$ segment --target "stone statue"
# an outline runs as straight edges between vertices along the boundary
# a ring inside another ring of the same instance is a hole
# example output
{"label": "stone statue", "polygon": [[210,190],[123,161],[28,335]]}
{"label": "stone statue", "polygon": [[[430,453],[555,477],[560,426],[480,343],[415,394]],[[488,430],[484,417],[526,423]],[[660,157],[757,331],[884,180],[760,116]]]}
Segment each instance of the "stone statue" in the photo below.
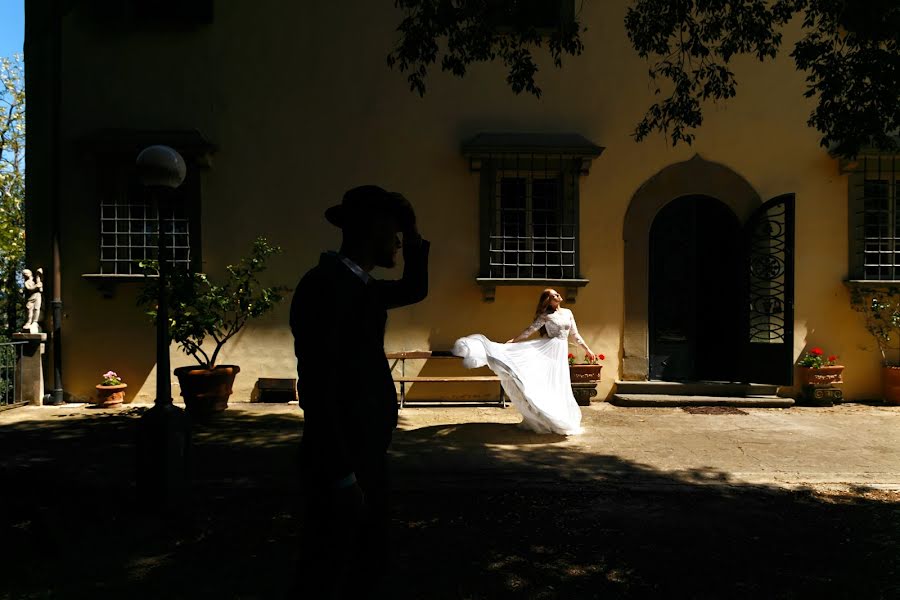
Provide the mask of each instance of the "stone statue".
{"label": "stone statue", "polygon": [[42,303],[43,284],[42,280],[43,272],[42,268],[38,268],[35,275],[30,269],[25,269],[22,273],[24,280],[24,293],[27,298],[26,305],[27,320],[22,330],[32,333],[40,333],[39,322]]}

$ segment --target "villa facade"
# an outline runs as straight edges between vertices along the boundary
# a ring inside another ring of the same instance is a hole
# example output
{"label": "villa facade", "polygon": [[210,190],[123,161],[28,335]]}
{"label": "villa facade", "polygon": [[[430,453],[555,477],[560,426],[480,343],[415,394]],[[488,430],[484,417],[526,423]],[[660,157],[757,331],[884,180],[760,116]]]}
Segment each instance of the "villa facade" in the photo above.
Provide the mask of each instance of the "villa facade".
{"label": "villa facade", "polygon": [[[618,381],[747,381],[776,384],[791,395],[795,361],[807,347],[820,346],[845,364],[845,397],[861,399],[880,396],[880,354],[851,303],[846,279],[900,279],[896,205],[898,179],[892,157],[866,155],[851,163],[830,156],[806,121],[813,105],[787,51],[770,63],[737,59],[738,95],[722,105],[708,105],[694,144],[673,147],[660,135],[637,144],[631,133],[654,98],[645,63],[632,51],[623,24],[627,1],[584,3],[585,52],[556,70],[546,56],[539,69],[542,98],[510,92],[502,65],[475,65],[463,80],[433,70],[423,99],[408,89],[404,76],[384,64],[402,15],[388,2],[203,2],[166,16],[141,14],[136,1],[114,11],[111,3],[73,3],[65,14],[53,15],[45,2],[27,2],[28,150],[28,263],[50,271],[53,227],[60,233],[63,387],[73,398],[89,399],[101,373],[115,369],[130,384],[128,401],[153,401],[155,332],[135,300],[142,279],[136,261],[152,255],[153,216],[136,189],[133,158],[145,146],[160,142],[179,149],[189,166],[174,224],[175,260],[218,277],[262,235],[282,247],[265,280],[293,287],[322,251],[338,247],[341,234],[322,215],[350,187],[371,183],[404,193],[416,207],[421,233],[433,243],[429,297],[422,303],[390,313],[387,350],[448,349],[456,338],[479,331],[496,340],[507,340],[529,325],[540,290],[554,286],[564,294],[590,347],[606,355],[598,399],[609,397]],[[257,379],[296,376],[286,301],[271,314],[251,324],[226,346],[221,362],[241,365],[233,401],[251,400]],[[424,394],[466,397],[496,394],[491,388],[431,387]],[[327,315],[329,290],[322,290],[310,319]],[[352,362],[353,340],[346,340],[346,354],[333,360]],[[174,366],[191,361],[172,347]]]}

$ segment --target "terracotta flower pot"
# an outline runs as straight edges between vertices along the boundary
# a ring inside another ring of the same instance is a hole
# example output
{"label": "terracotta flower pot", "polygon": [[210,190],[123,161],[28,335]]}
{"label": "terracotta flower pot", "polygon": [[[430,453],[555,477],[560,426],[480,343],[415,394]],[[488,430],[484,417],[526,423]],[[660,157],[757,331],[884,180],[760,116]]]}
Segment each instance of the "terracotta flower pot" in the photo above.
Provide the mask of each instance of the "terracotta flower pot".
{"label": "terracotta flower pot", "polygon": [[179,381],[182,396],[188,413],[196,417],[203,417],[226,410],[228,404],[228,399],[232,392],[235,378],[241,367],[233,365],[219,365],[212,369],[191,366],[175,368],[174,373]]}
{"label": "terracotta flower pot", "polygon": [[889,404],[896,405],[900,405],[900,367],[896,366],[884,366],[882,369],[882,379],[884,400]]}
{"label": "terracotta flower pot", "polygon": [[845,367],[841,365],[833,365],[831,366],[825,366],[818,368],[800,367],[800,382],[803,385],[820,386],[828,386],[843,383],[842,377],[842,373]]}
{"label": "terracotta flower pot", "polygon": [[97,405],[105,407],[119,405],[123,403],[125,395],[125,391],[128,386],[124,383],[117,385],[96,385],[97,395]]}
{"label": "terracotta flower pot", "polygon": [[570,365],[570,378],[572,383],[592,382],[599,381],[601,376],[602,365],[579,364]]}

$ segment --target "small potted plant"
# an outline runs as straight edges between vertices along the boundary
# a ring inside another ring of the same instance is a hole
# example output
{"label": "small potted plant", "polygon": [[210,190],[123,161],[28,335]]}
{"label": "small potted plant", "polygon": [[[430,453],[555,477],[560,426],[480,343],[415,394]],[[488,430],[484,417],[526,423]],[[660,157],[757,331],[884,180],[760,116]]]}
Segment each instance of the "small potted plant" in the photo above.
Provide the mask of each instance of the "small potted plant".
{"label": "small potted plant", "polygon": [[97,395],[97,405],[104,407],[115,406],[123,403],[127,385],[116,372],[110,370],[103,374],[101,384],[96,385]]}
{"label": "small potted plant", "polygon": [[600,381],[602,366],[600,363],[606,357],[602,354],[593,355],[585,354],[582,364],[575,364],[576,357],[572,354],[568,354],[568,358],[570,367],[570,378],[572,383],[593,382]]}
{"label": "small potted plant", "polygon": [[[194,417],[204,417],[226,409],[236,375],[240,372],[240,366],[218,364],[218,358],[223,346],[241,330],[249,320],[269,312],[283,297],[288,288],[279,286],[264,287],[257,278],[266,268],[266,261],[273,255],[281,252],[281,248],[269,244],[263,236],[255,241],[249,256],[226,268],[228,275],[222,283],[214,283],[204,273],[196,273],[184,268],[175,269],[168,280],[169,330],[170,338],[179,345],[180,349],[196,361],[198,365],[175,368],[174,373],[178,378],[187,411]],[[147,306],[147,314],[155,323],[156,315],[156,301],[159,292],[157,279],[148,278],[139,296],[138,304]],[[154,271],[155,263],[145,263],[145,268],[148,275]],[[203,345],[211,341],[212,351],[208,351],[210,345]]]}
{"label": "small potted plant", "polygon": [[843,382],[842,377],[844,366],[837,364],[838,356],[830,355],[826,358],[823,350],[818,347],[813,347],[797,362],[800,369],[800,383],[805,386],[829,386]]}

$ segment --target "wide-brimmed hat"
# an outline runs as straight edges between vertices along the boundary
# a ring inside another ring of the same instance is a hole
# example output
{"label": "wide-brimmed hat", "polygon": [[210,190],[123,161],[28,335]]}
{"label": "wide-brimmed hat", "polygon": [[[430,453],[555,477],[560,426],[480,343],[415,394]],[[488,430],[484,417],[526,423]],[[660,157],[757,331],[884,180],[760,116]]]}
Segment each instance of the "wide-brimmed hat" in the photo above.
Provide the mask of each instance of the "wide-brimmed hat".
{"label": "wide-brimmed hat", "polygon": [[341,204],[330,207],[325,212],[326,219],[332,224],[340,228],[351,222],[357,222],[379,216],[395,216],[402,224],[409,216],[408,204],[402,194],[395,192],[390,192],[378,186],[372,185],[365,185],[350,189],[344,194]]}

